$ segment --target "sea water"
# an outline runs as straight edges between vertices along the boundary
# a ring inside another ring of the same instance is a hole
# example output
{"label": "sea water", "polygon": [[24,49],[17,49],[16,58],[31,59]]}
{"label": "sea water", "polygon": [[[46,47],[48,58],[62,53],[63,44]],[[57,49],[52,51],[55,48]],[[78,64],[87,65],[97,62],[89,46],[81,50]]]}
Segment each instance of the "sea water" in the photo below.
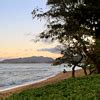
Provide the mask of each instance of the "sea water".
{"label": "sea water", "polygon": [[[0,92],[4,90],[11,89],[9,88],[20,86],[24,84],[36,83],[37,82],[44,80],[50,77],[54,76],[59,73],[63,71],[64,69],[64,65],[52,66],[52,64],[48,63],[1,63],[0,66]],[[66,69],[67,71],[71,71],[71,68],[67,67]],[[76,70],[81,68],[76,67]]]}

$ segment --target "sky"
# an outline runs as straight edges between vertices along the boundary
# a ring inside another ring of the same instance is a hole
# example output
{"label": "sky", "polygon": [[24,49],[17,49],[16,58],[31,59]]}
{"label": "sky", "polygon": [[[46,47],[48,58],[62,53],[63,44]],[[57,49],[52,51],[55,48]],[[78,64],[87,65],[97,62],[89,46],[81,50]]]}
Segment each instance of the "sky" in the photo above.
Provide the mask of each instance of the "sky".
{"label": "sky", "polygon": [[46,21],[33,20],[32,17],[31,13],[33,9],[37,7],[46,9],[47,8],[46,4],[46,0],[0,0],[0,59],[11,58],[25,57],[36,56],[45,56],[56,58],[60,56],[60,54],[55,52],[53,52],[57,43],[49,43],[41,42],[35,43],[32,41],[36,36],[38,33],[42,32],[45,27],[45,25]]}

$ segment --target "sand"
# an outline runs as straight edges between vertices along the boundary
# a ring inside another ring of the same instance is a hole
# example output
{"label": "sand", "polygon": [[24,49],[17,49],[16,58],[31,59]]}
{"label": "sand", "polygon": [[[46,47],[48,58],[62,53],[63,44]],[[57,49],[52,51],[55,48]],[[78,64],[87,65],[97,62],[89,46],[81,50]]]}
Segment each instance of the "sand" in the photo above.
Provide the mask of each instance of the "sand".
{"label": "sand", "polygon": [[[61,72],[63,73],[60,73],[53,77],[49,78],[48,79],[37,83],[26,85],[12,89],[1,92],[0,93],[0,97],[6,98],[15,93],[18,93],[23,91],[24,90],[25,90],[33,88],[37,88],[52,84],[56,83],[69,78],[73,76],[72,75],[71,71],[70,71],[66,73]],[[78,70],[75,72],[75,76],[78,77],[84,76],[84,74],[83,70]]]}

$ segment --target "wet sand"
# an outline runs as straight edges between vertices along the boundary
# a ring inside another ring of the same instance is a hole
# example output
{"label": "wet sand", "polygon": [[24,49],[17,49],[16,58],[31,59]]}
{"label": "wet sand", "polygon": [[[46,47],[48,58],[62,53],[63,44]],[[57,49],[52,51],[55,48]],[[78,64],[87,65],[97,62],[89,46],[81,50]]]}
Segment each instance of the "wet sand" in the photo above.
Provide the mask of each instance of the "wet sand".
{"label": "wet sand", "polygon": [[[1,92],[0,93],[0,97],[6,98],[7,97],[15,93],[18,93],[23,91],[24,90],[30,89],[33,88],[37,88],[52,84],[56,83],[69,78],[73,76],[72,75],[71,71],[70,71],[66,73],[61,72],[63,73],[60,73],[53,77],[49,78],[48,79],[37,83],[25,85],[23,86],[11,89]],[[84,74],[83,70],[78,70],[75,72],[75,76],[78,77],[84,76]]]}

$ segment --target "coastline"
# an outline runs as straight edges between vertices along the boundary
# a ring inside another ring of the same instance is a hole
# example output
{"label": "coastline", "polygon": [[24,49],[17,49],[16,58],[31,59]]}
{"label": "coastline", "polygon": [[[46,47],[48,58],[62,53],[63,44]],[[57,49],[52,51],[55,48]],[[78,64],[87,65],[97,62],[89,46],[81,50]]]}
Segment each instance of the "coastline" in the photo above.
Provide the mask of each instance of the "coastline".
{"label": "coastline", "polygon": [[[66,79],[71,78],[72,74],[71,75],[71,71],[66,72],[68,73],[62,73],[64,72],[59,73],[56,75],[46,79],[44,79],[34,82],[28,84],[24,84],[19,86],[17,86],[13,88],[9,88],[8,91],[6,88],[5,91],[1,91],[0,93],[0,97],[6,98],[7,97],[15,93],[18,93],[24,90],[30,89],[33,88],[37,88],[52,84],[59,82]],[[78,70],[76,70],[75,75],[77,77],[85,76],[84,75],[84,73],[82,69]]]}
{"label": "coastline", "polygon": [[19,88],[25,86],[31,85],[34,84],[39,83],[48,79],[56,76],[58,73],[57,74],[49,76],[45,78],[34,81],[21,84],[22,85],[17,85],[10,87],[0,90],[0,93],[8,91],[14,89]]}

